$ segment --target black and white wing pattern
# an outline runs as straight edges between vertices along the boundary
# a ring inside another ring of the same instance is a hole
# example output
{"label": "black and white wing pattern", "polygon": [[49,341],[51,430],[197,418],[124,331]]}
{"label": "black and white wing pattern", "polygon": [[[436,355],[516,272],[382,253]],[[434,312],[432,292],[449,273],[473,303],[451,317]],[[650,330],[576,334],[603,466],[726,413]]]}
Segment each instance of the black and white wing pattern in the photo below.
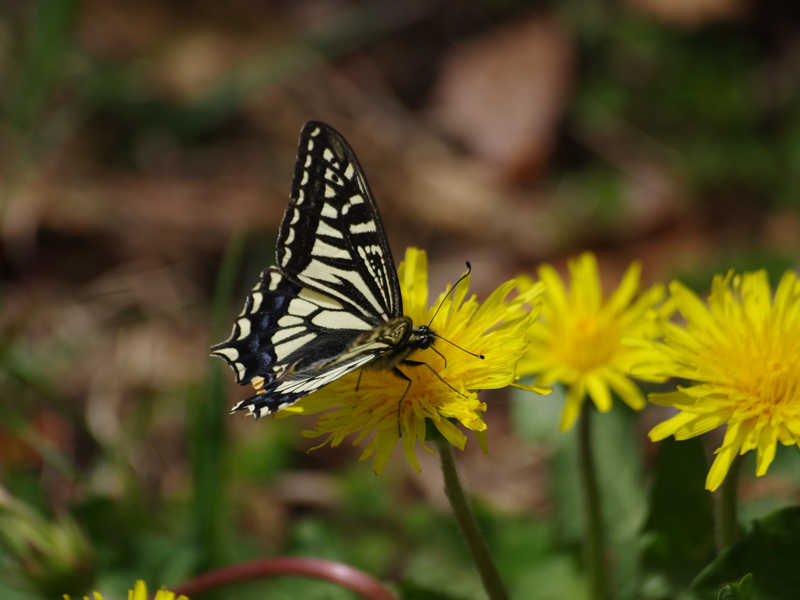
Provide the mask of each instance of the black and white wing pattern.
{"label": "black and white wing pattern", "polygon": [[290,198],[280,229],[277,245],[277,265],[264,271],[234,325],[230,339],[212,348],[212,354],[224,358],[234,370],[238,384],[253,384],[258,394],[237,404],[233,410],[247,409],[258,418],[277,411],[378,357],[405,345],[412,333],[411,321],[402,315],[402,301],[396,270],[372,193],[354,153],[343,137],[327,124],[311,121],[302,127]]}

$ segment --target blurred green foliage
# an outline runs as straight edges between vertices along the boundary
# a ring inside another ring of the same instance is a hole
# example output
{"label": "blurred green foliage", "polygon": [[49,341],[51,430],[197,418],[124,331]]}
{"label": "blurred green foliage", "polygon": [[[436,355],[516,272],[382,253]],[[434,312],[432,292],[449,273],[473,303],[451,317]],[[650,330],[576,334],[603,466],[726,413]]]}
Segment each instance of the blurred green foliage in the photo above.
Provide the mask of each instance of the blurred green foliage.
{"label": "blurred green foliage", "polygon": [[728,584],[723,587],[718,596],[718,600],[750,600],[750,588],[753,575],[749,574],[742,579],[741,583],[735,584]]}
{"label": "blurred green foliage", "polygon": [[[394,582],[405,598],[423,600],[480,600],[479,581],[449,513],[430,506],[400,475],[375,477],[365,464],[328,465],[308,455],[297,441],[301,426],[284,421],[259,423],[259,435],[235,439],[227,431],[228,372],[220,360],[209,366],[205,377],[186,380],[174,389],[140,390],[135,407],[123,416],[124,430],[104,439],[69,378],[88,343],[38,319],[42,313],[10,306],[7,291],[22,279],[5,246],[0,312],[18,311],[0,329],[0,481],[16,498],[46,515],[66,508],[91,541],[98,562],[95,588],[121,595],[140,577],[154,586],[177,584],[209,568],[274,553],[337,559]],[[627,177],[613,148],[655,161],[680,179],[688,221],[706,223],[717,252],[675,275],[696,291],[707,291],[712,274],[766,268],[774,281],[797,261],[797,249],[765,248],[756,227],[775,210],[800,210],[800,79],[752,23],[721,23],[685,30],[623,8],[621,3],[570,0],[549,6],[574,37],[579,70],[564,126],[564,147],[589,138],[600,141],[569,156],[557,156],[547,177],[573,220],[586,219],[590,242],[612,245],[622,236]],[[82,127],[91,124],[97,161],[108,167],[134,170],[137,143],[160,132],[183,148],[195,149],[229,134],[257,92],[271,91],[385,39],[436,32],[450,27],[445,8],[422,10],[408,3],[357,3],[283,39],[231,71],[198,97],[176,101],[143,77],[136,62],[92,54],[81,45],[76,24],[91,4],[65,0],[41,0],[16,9],[3,3],[2,28],[2,216],[7,215],[26,179]],[[794,599],[800,586],[800,519],[792,493],[754,496],[743,505],[742,524],[748,531],[742,541],[714,561],[710,495],[703,488],[707,465],[700,440],[665,441],[650,449],[636,417],[618,401],[613,411],[597,420],[595,438],[616,598],[651,600],[715,598],[721,586],[753,572],[752,599]],[[548,448],[548,511],[508,514],[487,503],[478,504],[477,516],[514,599],[527,600],[579,600],[587,595],[580,556],[582,529],[574,434],[557,432],[563,389],[544,399],[515,392],[509,407],[512,434],[524,443]],[[225,338],[233,306],[273,256],[274,230],[246,246],[244,236],[233,236],[209,279],[217,285],[181,315],[196,329],[210,329],[213,341]],[[277,509],[269,486],[292,470],[329,472],[337,485],[332,505],[290,505],[274,538],[264,539],[252,515]],[[162,495],[145,463],[158,463],[156,424],[171,409],[180,427],[186,474],[169,473],[178,491]],[[329,584],[289,578],[237,587],[236,598],[345,599],[353,596]],[[512,0],[484,0],[473,5],[488,29],[504,27],[544,4]],[[796,449],[780,449],[770,472],[796,484],[800,460]],[[62,443],[42,423],[47,414],[57,414],[70,439]],[[747,599],[748,582],[723,587],[720,598]],[[1,599],[28,598],[0,581]],[[356,61],[335,69],[365,68]],[[56,494],[65,506],[51,505]]]}
{"label": "blurred green foliage", "polygon": [[752,530],[740,541],[723,552],[693,581],[692,586],[703,598],[714,598],[721,582],[736,580],[740,577],[742,572],[752,573],[753,578],[751,592],[753,600],[776,598],[789,598],[800,590],[800,572],[795,568],[800,560],[800,508],[793,506],[775,512],[760,520],[754,522]]}

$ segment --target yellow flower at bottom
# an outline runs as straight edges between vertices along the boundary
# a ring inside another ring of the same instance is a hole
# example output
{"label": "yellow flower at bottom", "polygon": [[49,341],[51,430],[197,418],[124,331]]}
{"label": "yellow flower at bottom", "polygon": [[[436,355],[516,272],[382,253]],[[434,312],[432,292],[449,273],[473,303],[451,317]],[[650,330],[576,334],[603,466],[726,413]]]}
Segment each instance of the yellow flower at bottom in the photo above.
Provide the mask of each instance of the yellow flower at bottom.
{"label": "yellow flower at bottom", "polygon": [[783,276],[773,299],[766,271],[714,277],[707,308],[695,294],[677,281],[669,285],[673,301],[687,322],[686,328],[670,323],[664,323],[664,345],[658,344],[663,364],[652,369],[654,374],[684,378],[698,383],[671,393],[649,395],[652,402],[681,409],[679,414],[654,428],[649,435],[654,442],[672,435],[679,440],[699,435],[727,423],[725,437],[706,480],[706,488],[713,491],[722,483],[735,456],[757,448],[757,476],[763,475],[774,458],[778,440],[785,445],[800,444],[800,282],[796,273],[789,271]]}
{"label": "yellow flower at bottom", "polygon": [[[409,359],[427,363],[438,375],[425,366],[399,366],[411,380],[411,386],[401,402],[408,383],[389,371],[364,369],[349,374],[276,414],[277,417],[328,411],[320,416],[314,431],[302,432],[308,437],[327,436],[321,445],[338,446],[348,435],[356,434],[355,445],[374,432],[373,437],[362,454],[361,461],[374,454],[373,469],[377,474],[382,471],[402,434],[402,447],[409,463],[419,472],[420,467],[415,454],[417,440],[431,454],[434,450],[425,446],[426,419],[430,419],[448,441],[463,450],[467,437],[448,419],[454,419],[475,433],[482,448],[486,451],[485,423],[481,417],[487,406],[477,398],[477,390],[499,388],[511,385],[517,378],[515,366],[528,344],[524,334],[530,324],[532,305],[542,290],[542,285],[535,286],[508,301],[507,297],[517,284],[513,280],[501,285],[481,306],[473,297],[466,300],[468,279],[461,282],[452,294],[442,293],[431,308],[427,305],[427,260],[424,252],[409,247],[398,271],[405,315],[411,318],[415,326],[427,325],[441,305],[430,327],[442,339],[436,339],[432,348],[415,352]],[[486,359],[471,355],[453,344]]]}
{"label": "yellow flower at bottom", "polygon": [[[148,600],[147,588],[145,582],[141,580],[138,580],[135,585],[133,590],[129,590],[128,595],[128,600]],[[182,595],[176,598],[174,593],[162,588],[156,594],[154,600],[189,600],[186,596]],[[93,600],[103,600],[103,597],[97,592],[93,592]],[[64,600],[70,600],[69,595],[64,595]],[[89,600],[89,597],[84,597],[84,600]]]}
{"label": "yellow flower at bottom", "polygon": [[[632,408],[639,410],[646,404],[643,394],[629,377],[635,364],[649,361],[650,350],[642,347],[642,342],[655,337],[659,333],[654,323],[655,308],[664,295],[663,285],[653,286],[636,297],[639,290],[640,265],[634,262],[626,272],[618,288],[604,302],[596,258],[592,253],[584,253],[578,259],[570,261],[571,286],[568,292],[561,278],[551,265],[543,265],[538,272],[545,286],[544,303],[539,316],[528,331],[530,344],[524,359],[517,365],[520,375],[538,374],[537,381],[547,384],[558,382],[568,387],[566,402],[559,424],[561,431],[567,431],[578,417],[587,393],[601,412],[608,412],[612,406],[611,390]],[[636,375],[639,379],[663,381],[665,377]],[[523,290],[532,283],[528,280],[520,284]]]}

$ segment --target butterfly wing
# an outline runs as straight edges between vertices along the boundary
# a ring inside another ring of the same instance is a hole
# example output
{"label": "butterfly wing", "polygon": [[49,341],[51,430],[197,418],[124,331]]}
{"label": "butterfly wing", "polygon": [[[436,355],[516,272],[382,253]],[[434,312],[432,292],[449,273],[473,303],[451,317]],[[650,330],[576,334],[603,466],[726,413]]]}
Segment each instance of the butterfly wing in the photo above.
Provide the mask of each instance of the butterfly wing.
{"label": "butterfly wing", "polygon": [[326,294],[347,306],[349,310],[378,325],[402,314],[402,304],[396,270],[374,199],[354,152],[340,134],[325,124],[312,121],[303,126],[299,145],[290,203],[280,229],[277,247],[278,265],[289,278]]}
{"label": "butterfly wing", "polygon": [[[237,384],[254,384],[258,394],[236,405],[233,410],[249,409],[257,417],[277,411],[387,352],[393,347],[364,333],[381,329],[389,321],[402,315],[402,303],[397,275],[376,205],[362,170],[352,150],[342,136],[325,124],[309,121],[301,132],[290,201],[281,224],[277,246],[278,265],[263,272],[259,283],[250,294],[228,340],[212,348],[212,354],[224,358],[235,372]],[[365,343],[353,344],[363,338]]]}

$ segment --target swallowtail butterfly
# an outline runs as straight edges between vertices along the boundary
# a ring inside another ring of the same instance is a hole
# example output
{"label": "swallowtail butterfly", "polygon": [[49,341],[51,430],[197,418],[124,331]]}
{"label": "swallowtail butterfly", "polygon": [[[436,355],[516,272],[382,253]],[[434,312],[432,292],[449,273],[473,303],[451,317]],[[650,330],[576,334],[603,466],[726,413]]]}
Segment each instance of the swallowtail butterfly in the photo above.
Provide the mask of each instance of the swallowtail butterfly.
{"label": "swallowtail butterfly", "polygon": [[259,283],[251,291],[227,341],[212,347],[212,354],[225,359],[235,372],[237,384],[253,384],[257,394],[236,404],[232,411],[247,409],[257,418],[279,411],[329,383],[361,367],[391,370],[410,384],[410,379],[397,367],[402,364],[415,365],[424,364],[407,360],[412,351],[430,348],[436,336],[427,326],[416,327],[403,313],[400,286],[390,250],[373,196],[353,150],[338,132],[324,123],[309,121],[301,131],[289,203],[280,227],[277,245],[277,265],[263,271]]}

